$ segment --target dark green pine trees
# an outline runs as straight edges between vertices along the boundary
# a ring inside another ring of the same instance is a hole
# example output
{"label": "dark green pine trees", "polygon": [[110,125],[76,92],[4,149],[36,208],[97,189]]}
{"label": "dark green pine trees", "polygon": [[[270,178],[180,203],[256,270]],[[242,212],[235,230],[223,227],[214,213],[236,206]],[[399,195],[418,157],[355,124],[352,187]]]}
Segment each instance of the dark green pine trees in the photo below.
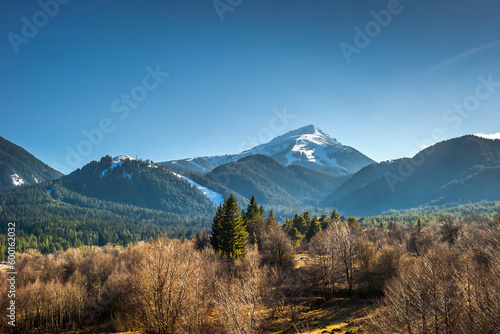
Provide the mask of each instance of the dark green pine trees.
{"label": "dark green pine trees", "polygon": [[211,244],[217,252],[219,252],[230,259],[236,259],[243,255],[245,250],[248,234],[245,223],[235,197],[231,194],[217,210],[216,214],[213,220],[212,229]]}
{"label": "dark green pine trees", "polygon": [[307,240],[310,241],[317,233],[321,231],[321,225],[317,216],[314,216],[311,223],[310,223],[307,234],[306,235]]}
{"label": "dark green pine trees", "polygon": [[252,196],[249,204],[247,208],[247,210],[246,217],[247,221],[253,220],[254,221],[258,220],[263,213],[263,211],[261,214],[261,210],[263,210],[262,205],[259,209],[259,207],[254,196]]}

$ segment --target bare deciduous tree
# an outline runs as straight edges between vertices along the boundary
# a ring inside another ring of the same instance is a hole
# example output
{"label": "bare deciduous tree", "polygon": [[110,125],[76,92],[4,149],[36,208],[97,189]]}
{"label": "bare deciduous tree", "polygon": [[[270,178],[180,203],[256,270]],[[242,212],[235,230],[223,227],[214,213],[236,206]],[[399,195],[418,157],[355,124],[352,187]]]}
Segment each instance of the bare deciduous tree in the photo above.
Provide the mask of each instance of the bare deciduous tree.
{"label": "bare deciduous tree", "polygon": [[172,333],[183,332],[180,326],[182,317],[189,304],[196,301],[189,299],[192,291],[192,282],[199,274],[200,268],[199,253],[194,251],[190,243],[182,243],[178,240],[170,240],[161,238],[143,246],[144,256],[134,275],[134,282],[137,288],[136,296],[139,306],[140,321],[151,331],[155,333]]}

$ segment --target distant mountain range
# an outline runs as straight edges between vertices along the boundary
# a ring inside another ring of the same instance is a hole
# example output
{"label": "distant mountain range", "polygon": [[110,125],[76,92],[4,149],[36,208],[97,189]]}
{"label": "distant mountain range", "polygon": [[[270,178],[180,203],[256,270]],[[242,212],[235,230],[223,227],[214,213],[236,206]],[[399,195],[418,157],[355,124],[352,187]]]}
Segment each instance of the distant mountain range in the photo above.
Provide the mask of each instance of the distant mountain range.
{"label": "distant mountain range", "polygon": [[359,171],[340,187],[321,202],[322,206],[335,206],[345,213],[362,216],[379,214],[390,209],[405,209],[428,205],[448,205],[483,201],[500,201],[500,140],[492,140],[469,135],[438,143],[421,151],[412,158],[407,158],[386,162],[372,164]]}
{"label": "distant mountain range", "polygon": [[[88,203],[107,203],[159,211],[177,215],[212,216],[215,207],[232,193],[243,207],[247,204],[251,196],[255,196],[259,204],[285,215],[307,208],[319,212],[337,208],[343,215],[369,216],[393,209],[407,209],[433,205],[450,205],[486,201],[500,201],[500,140],[491,140],[469,135],[439,143],[425,149],[414,157],[379,163],[375,162],[353,148],[343,145],[312,124],[286,134],[238,155],[179,160],[156,164],[123,156],[112,158],[108,156],[90,163],[66,176],[48,167],[23,149],[3,139],[0,143],[0,175],[2,188],[23,185],[15,194],[30,204],[37,198],[44,203],[51,199],[79,206],[95,207]],[[99,208],[110,204],[94,204]],[[4,203],[0,191],[0,206]],[[22,192],[32,194],[24,198]],[[28,185],[39,182],[38,187]],[[38,189],[34,196],[31,189]]]}
{"label": "distant mountain range", "polygon": [[296,165],[284,166],[268,156],[258,154],[244,157],[235,162],[232,162],[219,166],[204,176],[208,179],[223,184],[230,189],[246,198],[256,197],[259,202],[271,207],[287,207],[316,206],[324,195],[335,190],[349,178],[345,176],[336,176],[323,172]]}
{"label": "distant mountain range", "polygon": [[218,167],[231,162],[235,162],[245,157],[258,154],[268,156],[284,166],[300,166],[315,170],[329,173],[338,176],[353,174],[362,168],[374,162],[373,160],[351,147],[343,145],[334,138],[325,133],[315,125],[308,125],[275,138],[268,143],[260,145],[239,154],[218,156],[191,158],[164,162],[160,163],[172,169],[182,172],[189,171],[204,174],[208,173]]}
{"label": "distant mountain range", "polygon": [[22,148],[1,137],[0,138],[0,189],[2,188],[14,186],[35,184],[43,181],[52,180],[61,177],[63,174],[53,169],[39,160]]}

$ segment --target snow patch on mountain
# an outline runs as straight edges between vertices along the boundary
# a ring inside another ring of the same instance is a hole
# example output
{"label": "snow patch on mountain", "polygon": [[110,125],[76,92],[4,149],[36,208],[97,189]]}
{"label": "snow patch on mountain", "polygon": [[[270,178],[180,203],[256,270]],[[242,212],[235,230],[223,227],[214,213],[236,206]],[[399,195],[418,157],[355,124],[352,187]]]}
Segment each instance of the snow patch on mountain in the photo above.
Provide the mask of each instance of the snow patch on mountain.
{"label": "snow patch on mountain", "polygon": [[123,161],[113,161],[112,165],[108,168],[101,172],[101,178],[105,176],[108,172],[108,171],[112,170],[118,166],[121,166],[123,163]]}
{"label": "snow patch on mountain", "polygon": [[200,168],[205,172],[208,172],[207,168],[203,166],[198,163],[193,159],[189,159],[186,161],[188,161],[196,166]]}
{"label": "snow patch on mountain", "polygon": [[481,133],[476,133],[475,136],[487,139],[494,140],[500,140],[500,133],[487,134]]}
{"label": "snow patch on mountain", "polygon": [[25,182],[18,174],[12,174],[11,177],[12,182],[14,186],[20,186],[26,183]]}
{"label": "snow patch on mountain", "polygon": [[224,200],[221,194],[215,192],[205,187],[186,177],[181,175],[174,172],[171,173],[173,174],[179,178],[191,184],[191,186],[194,186],[200,190],[209,200],[213,202],[215,206],[219,206],[219,205],[223,204]]}
{"label": "snow patch on mountain", "polygon": [[[125,155],[121,155],[114,157],[111,166],[103,171],[100,176],[101,178],[105,176],[106,175],[108,171],[112,170],[118,166],[122,166],[123,162],[127,160],[135,160],[135,159],[129,156]],[[132,175],[134,174],[126,174],[126,177],[130,180],[132,179]]]}
{"label": "snow patch on mountain", "polygon": [[113,161],[114,161],[118,162],[128,160],[136,160],[130,156],[126,155],[119,155],[115,157],[114,156]]}

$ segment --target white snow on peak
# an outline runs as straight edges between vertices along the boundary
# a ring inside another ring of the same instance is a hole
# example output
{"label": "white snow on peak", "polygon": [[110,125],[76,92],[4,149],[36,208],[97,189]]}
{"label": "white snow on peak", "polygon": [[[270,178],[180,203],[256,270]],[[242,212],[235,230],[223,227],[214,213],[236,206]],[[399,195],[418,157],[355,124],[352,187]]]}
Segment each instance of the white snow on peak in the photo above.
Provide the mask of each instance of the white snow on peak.
{"label": "white snow on peak", "polygon": [[221,205],[224,201],[223,196],[218,193],[217,193],[212,190],[205,187],[186,177],[181,175],[174,172],[171,173],[173,174],[179,178],[191,184],[191,186],[194,186],[200,190],[209,200],[213,202],[215,206],[217,206]]}
{"label": "white snow on peak", "polygon": [[114,163],[115,162],[118,162],[128,160],[135,160],[135,159],[127,155],[119,155],[113,158]]}
{"label": "white snow on peak", "polygon": [[[302,146],[313,144],[317,146],[332,146],[342,147],[342,144],[322,131],[314,125],[309,125],[289,132],[281,136],[276,137],[268,143],[262,144],[242,153],[255,154],[261,154],[276,153],[285,149],[291,144],[295,143],[295,145]],[[298,152],[298,147],[296,149]]]}
{"label": "white snow on peak", "polygon": [[35,183],[39,183],[39,180],[35,177],[32,175],[33,179],[34,179]]}
{"label": "white snow on peak", "polygon": [[24,184],[26,182],[17,174],[12,174],[11,177],[12,182],[14,186],[20,186]]}
{"label": "white snow on peak", "polygon": [[269,143],[260,145],[248,151],[249,154],[262,154],[270,156],[289,149],[285,156],[287,160],[286,165],[298,164],[299,165],[303,162],[309,162],[324,166],[328,165],[341,167],[338,164],[336,159],[329,156],[332,153],[339,151],[344,151],[346,148],[334,138],[331,137],[316,126],[311,124],[285,134],[274,139]]}
{"label": "white snow on peak", "polygon": [[487,139],[494,140],[499,140],[500,138],[500,133],[489,134],[479,133],[477,134],[475,134],[475,136]]}

